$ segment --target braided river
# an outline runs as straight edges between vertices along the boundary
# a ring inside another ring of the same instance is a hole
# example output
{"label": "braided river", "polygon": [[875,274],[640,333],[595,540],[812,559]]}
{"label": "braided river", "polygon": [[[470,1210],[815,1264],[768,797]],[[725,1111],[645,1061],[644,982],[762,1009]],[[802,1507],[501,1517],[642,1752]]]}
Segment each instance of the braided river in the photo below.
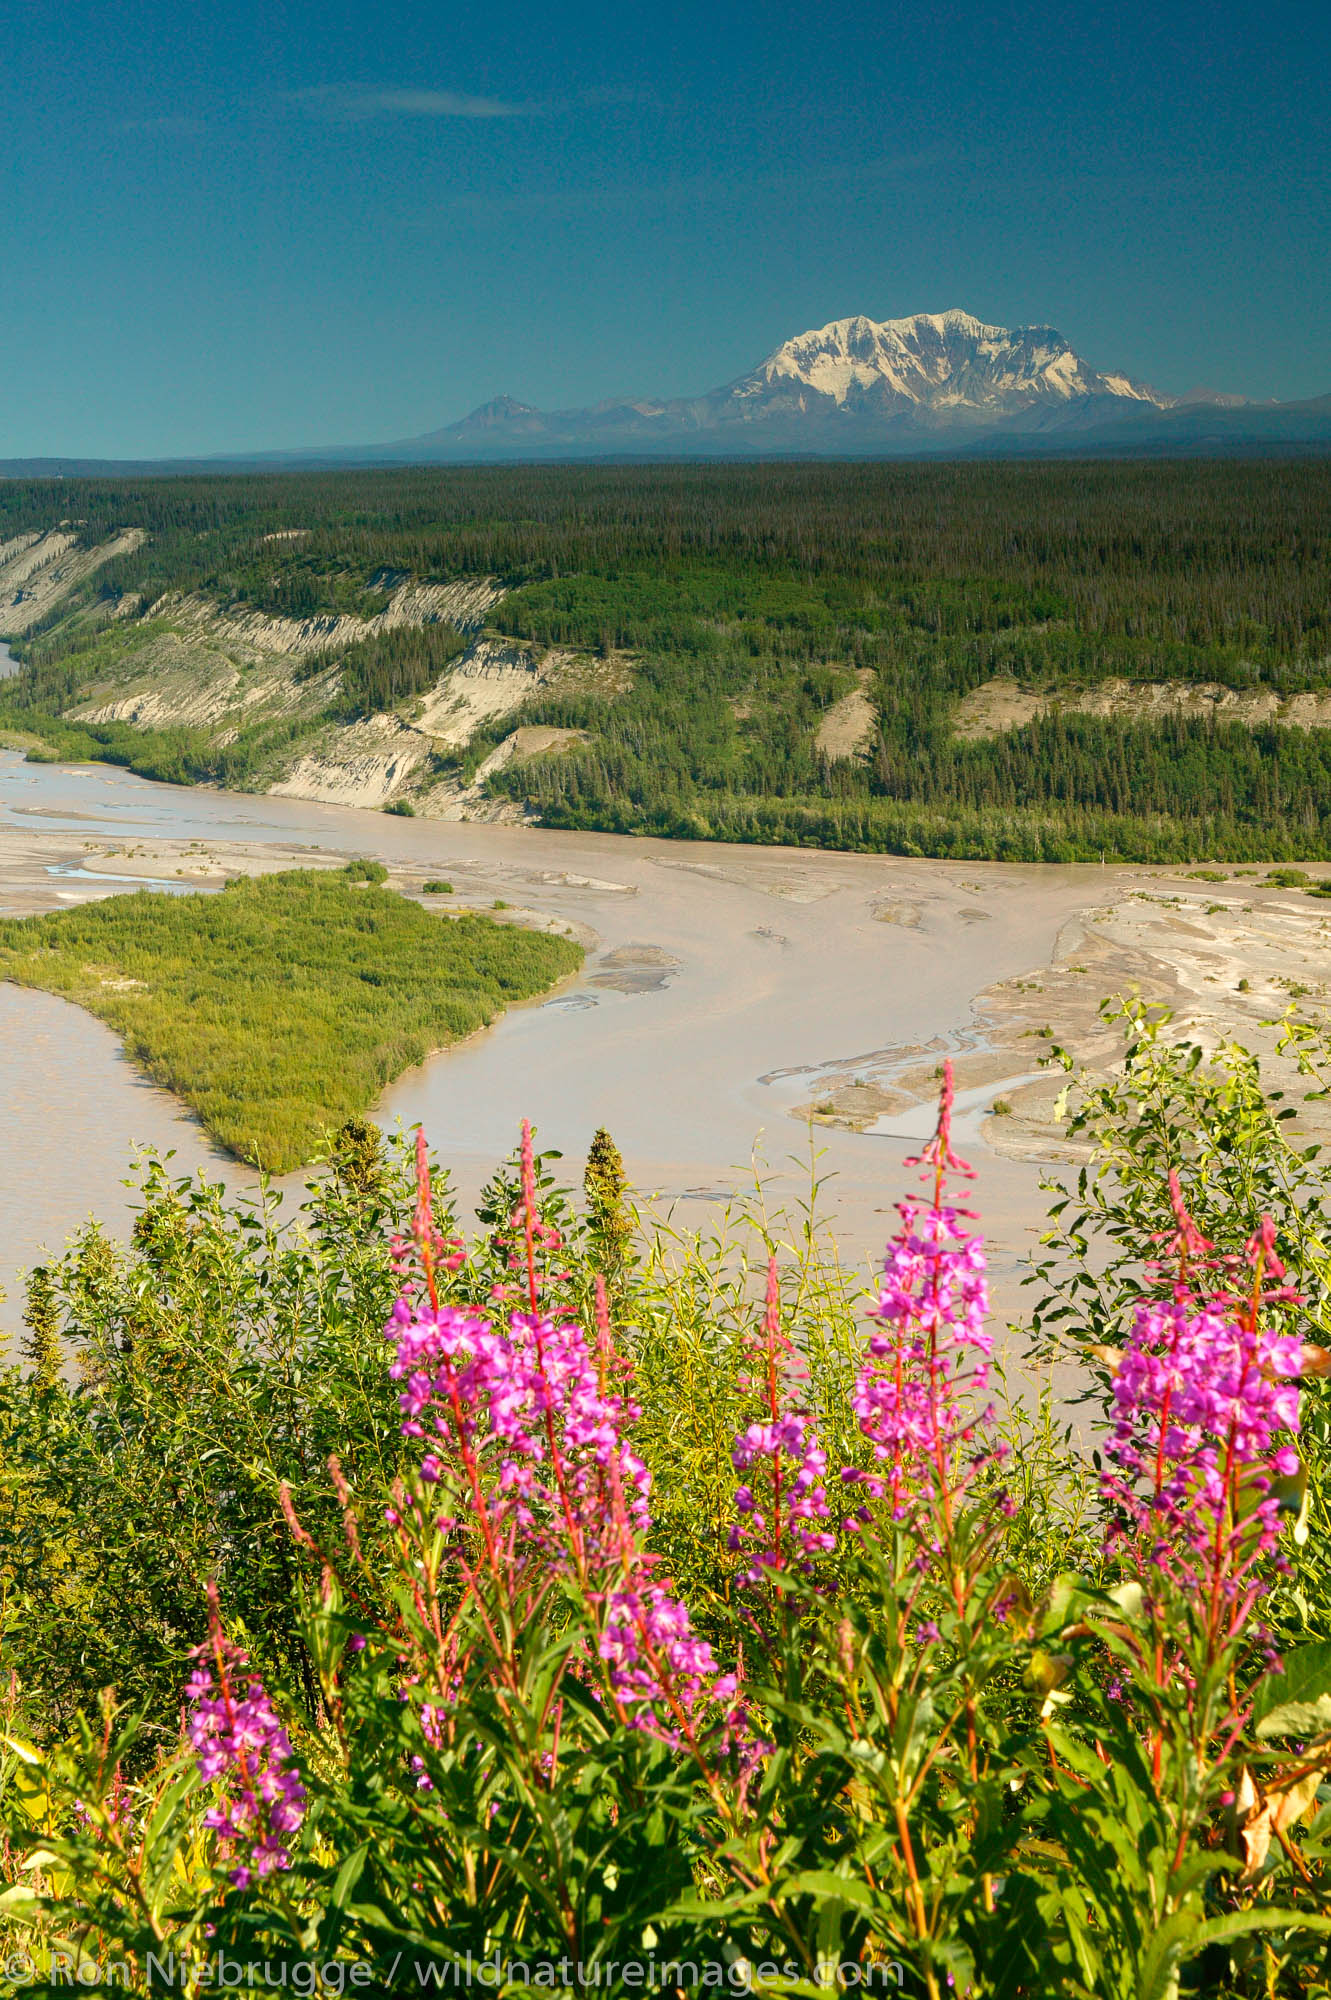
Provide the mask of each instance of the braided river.
{"label": "braided river", "polygon": [[[431,876],[446,876],[460,901],[485,909],[499,899],[536,920],[570,926],[588,947],[585,969],[557,993],[512,1010],[491,1029],[398,1079],[375,1113],[384,1125],[423,1123],[467,1207],[528,1116],[543,1147],[558,1147],[575,1182],[593,1129],[605,1124],[618,1140],[634,1183],[681,1227],[706,1229],[753,1181],[755,1157],[795,1227],[816,1152],[821,1202],[848,1260],[863,1265],[879,1251],[897,1199],[915,1185],[903,1164],[927,1128],[920,1106],[857,1131],[808,1123],[807,1110],[827,1078],[905,1050],[919,1063],[984,1043],[972,1002],[986,986],[1047,964],[1062,925],[1103,895],[1115,872],[1092,867],[1029,867],[672,842],[514,826],[412,819],[315,803],[156,784],[109,766],[33,764],[0,751],[0,909],[9,915],[62,907],[144,884],[189,891],[181,857],[212,854],[221,867],[375,856],[409,893]],[[253,1177],[217,1150],[189,1113],[137,1073],[106,1026],[57,997],[0,984],[0,1082],[7,1128],[0,1163],[0,1320],[17,1323],[23,1271],[94,1213],[121,1237],[131,1225],[133,1193],[124,1184],[136,1147],[174,1148],[177,1167],[242,1185]],[[1038,1166],[989,1151],[983,1115],[1005,1080],[961,1094],[959,1128],[979,1170],[973,1195],[992,1240],[997,1277],[1013,1276],[1043,1214]],[[289,1207],[301,1184],[297,1175],[282,1186]]]}

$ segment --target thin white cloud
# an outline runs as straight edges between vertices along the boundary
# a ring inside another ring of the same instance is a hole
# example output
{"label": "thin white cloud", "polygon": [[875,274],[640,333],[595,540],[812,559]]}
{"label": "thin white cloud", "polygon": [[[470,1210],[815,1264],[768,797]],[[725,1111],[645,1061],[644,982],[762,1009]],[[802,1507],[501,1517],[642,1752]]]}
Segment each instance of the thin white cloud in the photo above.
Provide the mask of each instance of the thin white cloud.
{"label": "thin white cloud", "polygon": [[298,93],[299,99],[325,116],[342,121],[356,122],[383,117],[398,117],[488,120],[530,116],[532,108],[489,97],[438,89],[390,88],[351,89],[340,86],[319,86]]}

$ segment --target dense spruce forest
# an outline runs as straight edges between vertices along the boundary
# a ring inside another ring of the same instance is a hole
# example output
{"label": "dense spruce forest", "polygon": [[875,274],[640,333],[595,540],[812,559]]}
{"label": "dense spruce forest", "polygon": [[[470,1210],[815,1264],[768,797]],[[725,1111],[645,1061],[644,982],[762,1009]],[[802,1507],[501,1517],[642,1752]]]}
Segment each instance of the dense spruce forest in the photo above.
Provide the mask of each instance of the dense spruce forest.
{"label": "dense spruce forest", "polygon": [[[1331,690],[1331,462],[1263,462],[542,467],[0,484],[0,541],[68,520],[88,546],[131,524],[147,531],[143,546],[98,570],[79,600],[126,604],[143,619],[167,592],[202,593],[221,607],[292,617],[380,611],[399,582],[495,577],[506,589],[486,621],[492,634],[612,661],[611,684],[553,685],[479,735],[456,762],[464,778],[519,719],[586,732],[560,754],[512,761],[488,780],[552,825],[1001,859],[1331,857],[1331,730],[1198,716],[1093,715],[1058,706],[987,738],[957,734],[957,702],[995,678],[1064,701],[1105,681],[1205,683],[1281,697]],[[238,784],[258,781],[273,740],[211,742],[204,733],[62,723],[105,644],[64,602],[15,645],[27,672],[5,688],[3,723],[42,736],[57,753],[103,755],[154,775]],[[418,696],[463,648],[460,636],[445,627],[371,638],[344,653],[341,687],[324,719],[343,722]],[[829,708],[861,688],[873,722],[857,754],[825,755],[816,737]]]}

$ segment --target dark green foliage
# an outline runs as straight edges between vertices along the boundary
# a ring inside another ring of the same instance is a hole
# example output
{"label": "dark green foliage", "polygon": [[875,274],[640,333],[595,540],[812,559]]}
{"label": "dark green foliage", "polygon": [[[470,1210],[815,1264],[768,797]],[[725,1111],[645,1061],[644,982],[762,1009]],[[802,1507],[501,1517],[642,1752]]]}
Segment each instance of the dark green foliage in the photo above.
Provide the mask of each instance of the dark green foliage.
{"label": "dark green foliage", "polygon": [[[1283,463],[868,464],[410,469],[365,473],[6,482],[0,490],[0,538],[74,517],[89,545],[134,522],[149,531],[145,547],[97,572],[95,594],[196,587],[289,613],[355,608],[367,588],[377,599],[401,576],[497,575],[512,583],[587,579],[568,603],[548,592],[528,608],[524,622],[538,635],[645,645],[664,598],[643,607],[633,579],[680,577],[705,566],[718,576],[700,615],[766,590],[806,585],[806,599],[786,599],[781,614],[792,629],[833,628],[845,606],[902,613],[907,623],[932,634],[1014,635],[997,649],[1019,672],[1061,670],[1067,650],[1058,620],[1087,633],[1082,671],[1194,675],[1205,654],[1208,678],[1311,685],[1331,631],[1326,575],[1331,553],[1331,464],[1308,460]],[[294,545],[263,541],[294,528],[309,531]],[[331,580],[273,585],[273,577]]]}
{"label": "dark green foliage", "polygon": [[68,911],[0,924],[0,975],[74,999],[118,1031],[133,1061],[191,1105],[214,1135],[236,1155],[279,1172],[311,1157],[324,1134],[365,1111],[395,1076],[576,968],[583,954],[569,941],[494,923],[475,913],[444,921],[379,886],[387,871],[375,861],[358,861],[342,874],[297,870],[231,883],[219,894],[174,895],[143,891]]}
{"label": "dark green foliage", "polygon": [[256,1655],[299,1700],[311,1685],[307,1658],[290,1617],[300,1560],[279,1531],[278,1482],[286,1480],[310,1523],[341,1539],[325,1461],[335,1450],[355,1487],[381,1492],[391,1483],[401,1454],[396,1397],[387,1374],[382,1327],[395,1294],[384,1239],[410,1202],[409,1161],[380,1151],[371,1127],[338,1135],[334,1175],[315,1188],[296,1228],[279,1233],[275,1206],[227,1200],[224,1187],[172,1179],[160,1161],[146,1169],[131,1252],[107,1259],[95,1248],[100,1281],[87,1286],[88,1232],[46,1277],[42,1311],[59,1316],[79,1363],[80,1391],[50,1403],[12,1371],[0,1377],[0,1572],[6,1580],[8,1660],[33,1691],[43,1734],[59,1732],[76,1704],[94,1710],[100,1690],[113,1684],[130,1703],[147,1702],[172,1734],[187,1650],[203,1630],[205,1585],[216,1578],[238,1606]]}
{"label": "dark green foliage", "polygon": [[[630,656],[627,689],[541,694],[522,720],[586,730],[588,743],[496,771],[491,788],[524,799],[550,825],[1015,860],[1331,857],[1331,732],[1180,718],[1139,722],[1062,711],[985,741],[957,739],[957,701],[997,675],[1044,696],[1105,681],[1201,681],[1286,695],[1327,687],[1331,638],[1331,463],[1293,463],[532,467],[115,482],[13,482],[0,493],[0,534],[77,515],[91,541],[133,521],[149,530],[144,547],[108,566],[84,594],[203,589],[222,601],[304,612],[367,609],[404,577],[498,576],[510,589],[491,615],[496,630],[536,642]],[[55,718],[77,700],[87,641],[60,612],[18,647],[31,671],[6,690],[2,719],[42,737],[58,754],[103,756],[154,777],[255,784],[318,723],[310,718],[259,723],[225,747],[187,729],[145,736],[124,723],[74,727]],[[440,672],[464,640],[449,625],[385,632],[341,655],[343,720],[412,698]],[[818,724],[858,675],[877,719],[862,757],[829,761],[816,748]],[[482,729],[455,766],[467,779],[499,736]]]}
{"label": "dark green foliage", "polygon": [[422,894],[452,894],[452,884],[441,880],[429,880],[422,883]]}
{"label": "dark green foliage", "polygon": [[303,678],[336,663],[340,676],[340,690],[328,711],[336,720],[349,721],[390,709],[413,696],[425,692],[466,647],[466,637],[452,626],[434,621],[421,626],[396,626],[334,654],[320,656],[307,664]]}
{"label": "dark green foliage", "polygon": [[37,706],[20,706],[0,708],[0,726],[40,738],[40,747],[28,753],[35,761],[60,762],[101,761],[126,768],[143,777],[176,784],[208,783],[239,790],[261,786],[283,760],[292,756],[305,738],[318,735],[325,725],[323,716],[279,717],[249,725],[223,744],[203,729],[182,727],[143,731],[126,722],[76,724]]}
{"label": "dark green foliage", "polygon": [[[588,747],[498,770],[490,786],[528,799],[546,824],[640,833],[975,858],[1049,860],[1331,857],[1331,733],[1182,719],[1138,725],[1088,716],[1055,714],[990,741],[957,741],[946,702],[934,701],[931,714],[911,715],[918,701],[903,684],[899,706],[882,705],[880,738],[868,768],[845,762],[820,772],[798,711],[776,705],[762,729],[741,731],[726,701],[677,673],[674,664],[645,667],[639,687],[611,709]],[[591,704],[544,702],[527,719],[593,729]]]}
{"label": "dark green foliage", "polygon": [[382,1130],[372,1121],[357,1117],[348,1120],[336,1134],[330,1156],[330,1164],[339,1186],[355,1210],[382,1209],[388,1193],[388,1174]]}

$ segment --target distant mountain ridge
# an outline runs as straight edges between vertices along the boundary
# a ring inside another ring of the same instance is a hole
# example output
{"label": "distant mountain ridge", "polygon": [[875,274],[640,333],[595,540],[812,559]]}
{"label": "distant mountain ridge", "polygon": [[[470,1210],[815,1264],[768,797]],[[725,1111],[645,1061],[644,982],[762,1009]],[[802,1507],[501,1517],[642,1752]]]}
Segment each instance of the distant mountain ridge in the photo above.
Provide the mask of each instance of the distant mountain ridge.
{"label": "distant mountain ridge", "polygon": [[[457,421],[423,435],[390,443],[173,461],[176,468],[434,463],[572,458],[910,456],[1085,453],[1176,454],[1331,448],[1331,396],[1290,403],[1262,403],[1204,388],[1169,397],[1119,371],[1093,368],[1058,330],[1045,324],[1005,329],[956,308],[879,321],[858,314],[788,338],[751,371],[698,397],[608,399],[588,407],[547,411],[502,394]],[[0,471],[21,474],[110,470],[107,461],[48,459],[0,462]]]}
{"label": "distant mountain ridge", "polygon": [[612,400],[586,409],[544,413],[504,395],[417,443],[438,449],[474,440],[542,437],[549,442],[708,439],[721,443],[807,442],[814,450],[872,443],[877,432],[978,430],[1035,412],[1063,411],[1092,399],[1125,402],[1157,410],[1173,406],[1171,400],[1119,373],[1103,374],[1090,367],[1057,330],[1049,327],[1002,328],[959,309],[878,322],[861,315],[841,319],[786,340],[753,371],[698,398]]}
{"label": "distant mountain ridge", "polygon": [[696,398],[622,398],[583,408],[545,412],[502,395],[452,424],[392,449],[427,460],[473,457],[624,455],[907,454],[1040,448],[1205,448],[1208,438],[1220,448],[1242,440],[1331,444],[1331,411],[1321,403],[1256,405],[1242,397],[1197,389],[1184,398],[1167,396],[1117,370],[1098,371],[1056,329],[1046,325],[1004,328],[956,308],[881,321],[855,315],[791,337],[748,374]]}

